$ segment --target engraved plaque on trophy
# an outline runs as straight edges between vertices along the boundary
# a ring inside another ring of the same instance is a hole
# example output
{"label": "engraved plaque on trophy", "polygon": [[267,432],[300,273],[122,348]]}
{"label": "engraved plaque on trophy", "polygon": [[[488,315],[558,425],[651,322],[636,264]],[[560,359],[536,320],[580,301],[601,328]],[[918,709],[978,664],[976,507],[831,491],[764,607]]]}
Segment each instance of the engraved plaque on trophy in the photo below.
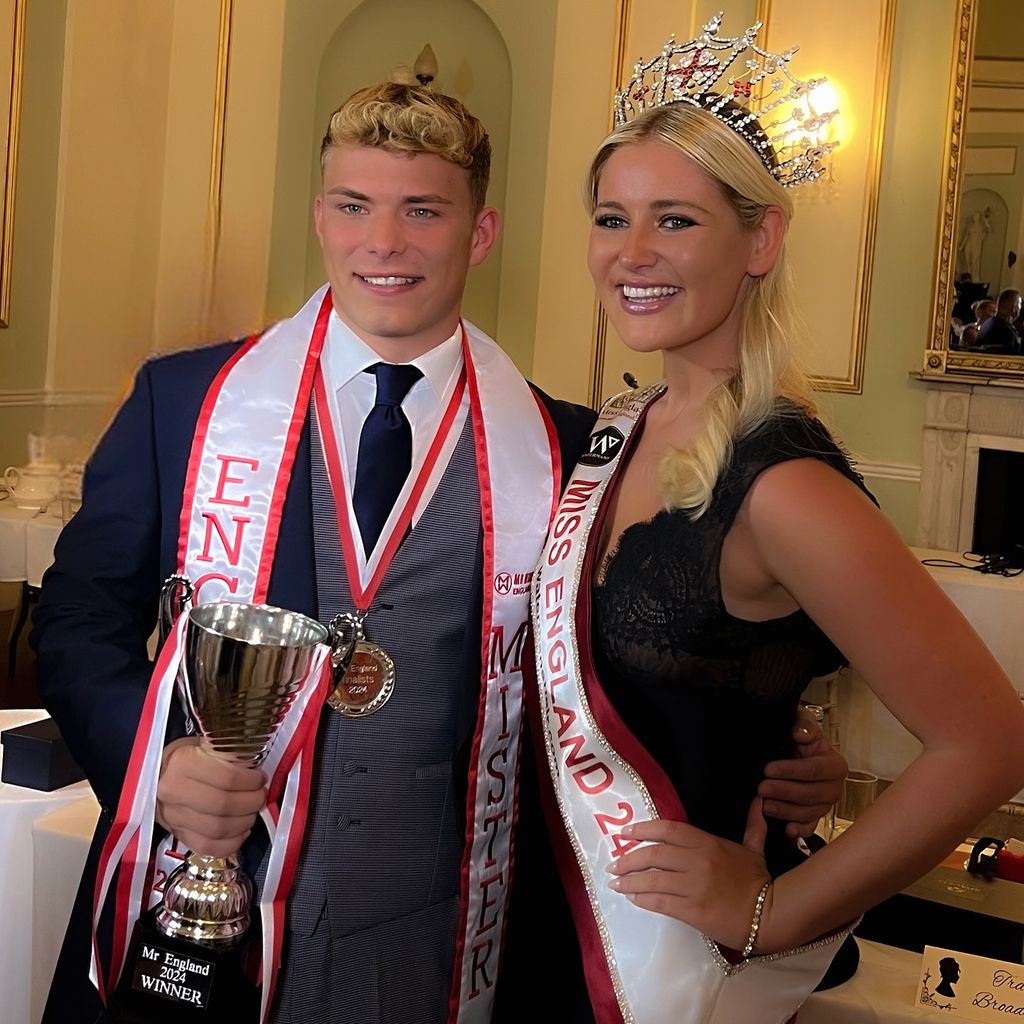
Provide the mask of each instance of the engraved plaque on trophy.
{"label": "engraved plaque on trophy", "polygon": [[[258,959],[259,942],[248,936],[252,887],[235,856],[216,858],[191,853],[167,880],[162,903],[140,917],[117,989],[111,1000],[110,1019],[127,1024],[258,1019],[259,989],[252,977],[251,962]],[[275,736],[309,671],[318,644],[329,642],[329,630],[308,616],[268,606],[223,602],[200,605],[188,611],[181,684],[187,709],[199,732],[201,746],[214,756],[239,765],[257,767],[265,760]]]}

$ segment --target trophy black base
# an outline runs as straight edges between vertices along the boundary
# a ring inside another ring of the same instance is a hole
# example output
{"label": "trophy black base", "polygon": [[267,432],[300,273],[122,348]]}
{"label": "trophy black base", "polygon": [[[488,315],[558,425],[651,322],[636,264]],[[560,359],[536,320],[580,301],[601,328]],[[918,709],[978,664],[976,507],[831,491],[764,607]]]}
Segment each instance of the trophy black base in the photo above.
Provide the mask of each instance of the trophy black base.
{"label": "trophy black base", "polygon": [[253,942],[246,938],[229,949],[216,949],[182,938],[163,935],[155,925],[155,910],[150,910],[140,919],[135,928],[121,979],[109,1003],[107,1015],[112,1024],[186,1024],[227,1020],[258,1021],[261,988],[252,982],[245,969],[246,962],[253,953]]}

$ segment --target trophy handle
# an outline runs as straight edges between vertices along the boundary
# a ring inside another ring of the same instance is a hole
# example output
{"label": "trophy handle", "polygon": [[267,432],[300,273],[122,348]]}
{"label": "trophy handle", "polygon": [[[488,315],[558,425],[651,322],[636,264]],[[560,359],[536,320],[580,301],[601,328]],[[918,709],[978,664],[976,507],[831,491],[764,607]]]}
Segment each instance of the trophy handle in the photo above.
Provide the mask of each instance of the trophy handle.
{"label": "trophy handle", "polygon": [[161,588],[158,619],[159,637],[159,644],[163,645],[171,631],[175,622],[192,600],[194,593],[194,588],[189,579],[182,575],[175,574],[168,577]]}
{"label": "trophy handle", "polygon": [[339,682],[347,669],[354,653],[358,642],[364,638],[363,616],[346,612],[336,615],[328,625],[328,639],[332,652],[332,670],[335,683]]}

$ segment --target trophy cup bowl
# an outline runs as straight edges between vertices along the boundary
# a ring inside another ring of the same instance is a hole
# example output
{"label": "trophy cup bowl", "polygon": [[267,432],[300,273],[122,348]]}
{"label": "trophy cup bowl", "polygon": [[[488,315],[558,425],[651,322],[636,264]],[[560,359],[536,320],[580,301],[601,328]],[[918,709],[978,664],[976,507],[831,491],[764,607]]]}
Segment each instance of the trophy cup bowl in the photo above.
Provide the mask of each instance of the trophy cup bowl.
{"label": "trophy cup bowl", "polygon": [[[308,671],[317,645],[328,641],[328,629],[305,615],[269,606],[218,601],[190,608],[186,634],[182,687],[187,708],[200,734],[200,745],[213,756],[241,766],[258,767],[267,756],[277,729],[284,719]],[[163,902],[156,912],[156,926],[164,936],[176,936],[209,948],[228,948],[240,940],[249,926],[252,889],[235,856],[217,858],[191,853],[167,881]]]}

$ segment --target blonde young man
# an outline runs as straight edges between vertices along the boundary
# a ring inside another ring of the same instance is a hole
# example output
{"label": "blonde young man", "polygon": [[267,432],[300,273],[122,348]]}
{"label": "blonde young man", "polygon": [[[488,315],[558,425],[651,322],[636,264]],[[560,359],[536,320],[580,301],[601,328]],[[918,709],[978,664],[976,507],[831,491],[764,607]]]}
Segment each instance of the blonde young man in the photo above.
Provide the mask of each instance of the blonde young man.
{"label": "blonde young man", "polygon": [[[459,318],[467,272],[485,259],[499,233],[499,214],[485,203],[491,149],[484,129],[457,101],[416,88],[387,84],[356,92],[333,116],[320,154],[324,185],[313,210],[329,284],[293,317],[254,342],[233,342],[149,362],[89,465],[82,510],[62,535],[34,623],[44,697],[105,808],[44,1018],[47,1024],[104,1020],[101,1004],[87,977],[95,871],[123,786],[152,668],[146,653],[162,580],[176,571],[199,583],[198,600],[262,600],[327,621],[340,611],[364,616],[367,641],[394,666],[394,684],[374,713],[355,716],[343,704],[321,713],[301,856],[287,898],[281,969],[263,952],[272,1021],[428,1024],[490,1017],[509,890],[526,595],[554,496],[584,443],[594,415],[530,389],[493,342]],[[197,852],[225,857],[237,850],[259,886],[265,881],[268,843],[257,816],[268,797],[263,773],[215,762],[187,735],[182,711],[171,709],[153,815],[161,828]],[[778,793],[810,805],[794,817],[813,817],[835,788],[797,784]],[[804,761],[805,775],[842,775],[835,758],[822,754]],[[101,950],[127,925],[114,910],[99,931]],[[251,552],[263,568],[247,576],[243,568]]]}

